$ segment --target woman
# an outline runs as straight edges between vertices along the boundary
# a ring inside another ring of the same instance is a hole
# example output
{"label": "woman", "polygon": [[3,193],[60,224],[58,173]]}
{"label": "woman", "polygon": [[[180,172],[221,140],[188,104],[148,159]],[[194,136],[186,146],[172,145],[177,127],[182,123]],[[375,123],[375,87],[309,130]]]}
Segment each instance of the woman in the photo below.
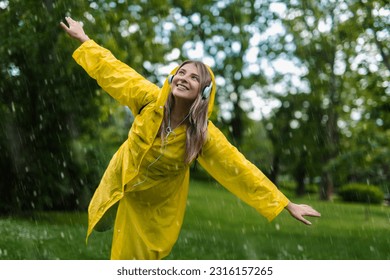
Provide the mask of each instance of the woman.
{"label": "woman", "polygon": [[99,226],[111,210],[115,213],[115,220],[111,255],[111,259],[161,259],[169,254],[178,237],[183,222],[189,183],[189,166],[194,160],[198,160],[202,167],[227,189],[251,206],[270,221],[286,208],[293,217],[306,224],[311,224],[304,216],[321,216],[318,212],[309,206],[295,204],[289,201],[260,170],[252,164],[228,142],[221,132],[208,119],[212,111],[216,90],[214,75],[210,69],[202,63],[193,61],[186,62],[173,70],[161,89],[149,82],[131,68],[118,60],[107,50],[98,45],[86,35],[80,23],[66,17],[69,26],[61,22],[62,27],[71,37],[81,41],[81,46],[74,52],[73,57],[102,88],[121,103],[129,107],[135,118],[126,140],[112,158],[90,203],[89,214],[88,236]]}

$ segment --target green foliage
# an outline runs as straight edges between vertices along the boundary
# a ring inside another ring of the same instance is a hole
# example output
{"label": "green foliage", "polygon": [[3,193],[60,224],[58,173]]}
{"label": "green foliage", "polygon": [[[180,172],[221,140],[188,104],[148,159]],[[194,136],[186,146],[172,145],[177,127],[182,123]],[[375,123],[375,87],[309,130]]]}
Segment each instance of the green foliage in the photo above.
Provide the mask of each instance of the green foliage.
{"label": "green foliage", "polygon": [[390,148],[388,139],[390,139],[390,130],[383,131],[383,128],[378,127],[372,123],[363,123],[366,121],[362,121],[354,130],[354,134],[357,139],[354,141],[346,141],[343,145],[343,152],[335,159],[330,163],[329,168],[333,170],[337,170],[337,184],[341,185],[349,181],[363,182],[367,181],[371,184],[376,185],[381,188],[384,192],[389,192],[389,187],[390,175],[389,171],[390,161]]}
{"label": "green foliage", "polygon": [[[292,194],[292,195],[297,193],[297,183],[293,180],[289,180],[283,179],[285,180],[279,180],[278,183],[278,189],[279,187],[282,191],[283,192],[288,192],[288,194]],[[298,195],[311,194],[318,194],[319,190],[319,188],[318,184],[309,183],[305,183],[304,186],[303,193]]]}
{"label": "green foliage", "polygon": [[281,189],[291,191],[289,192],[293,192],[296,188],[296,182],[292,180],[282,180],[281,182],[280,180],[279,186]]}
{"label": "green foliage", "polygon": [[[389,144],[382,142],[373,150],[363,151],[368,147],[360,142],[374,142],[389,133],[386,120],[390,117],[388,109],[389,97],[387,86],[389,63],[389,34],[384,31],[388,25],[388,18],[380,12],[386,6],[385,1],[286,1],[286,10],[277,14],[287,31],[279,37],[274,52],[281,55],[288,53],[289,58],[296,58],[296,65],[305,69],[301,75],[301,81],[307,83],[307,87],[300,87],[291,82],[291,73],[280,73],[274,80],[286,86],[285,94],[275,93],[276,97],[281,101],[281,105],[271,116],[267,125],[276,153],[280,155],[277,161],[281,166],[273,169],[292,174],[297,182],[302,182],[302,176],[311,180],[317,177],[322,179],[321,194],[331,194],[333,185],[344,184],[358,176],[361,181],[375,181],[379,186],[387,183],[388,165],[386,160],[380,159],[376,152],[382,150],[387,154]],[[361,166],[356,157],[351,163],[351,154],[365,154],[371,160],[371,164]],[[361,61],[359,58],[372,56],[367,49],[376,49],[376,59]],[[369,134],[360,134],[362,127],[366,127]],[[352,172],[342,173],[350,167]],[[382,31],[388,35],[382,36]],[[353,171],[358,169],[364,172]]]}
{"label": "green foliage", "polygon": [[245,128],[243,132],[243,138],[241,142],[240,150],[246,157],[250,161],[262,170],[266,174],[271,174],[272,163],[273,147],[271,142],[267,136],[266,130],[262,122],[250,121],[245,118]]}
{"label": "green foliage", "polygon": [[319,187],[317,184],[307,184],[305,187],[305,189],[306,193],[311,194],[316,194],[318,193],[320,188]]}
{"label": "green foliage", "polygon": [[339,190],[338,193],[344,201],[353,202],[360,202],[374,204],[378,204],[383,203],[384,198],[384,194],[380,188],[376,186],[356,183],[353,183],[342,186]]}
{"label": "green foliage", "polygon": [[1,196],[0,213],[45,209],[70,209],[79,207],[78,195],[86,191],[86,186],[80,183],[84,178],[82,170],[74,161],[70,143],[72,136],[76,137],[83,128],[78,125],[78,120],[88,115],[94,118],[94,111],[88,100],[88,93],[83,92],[85,88],[92,87],[92,83],[77,76],[78,70],[73,71],[74,65],[69,64],[71,51],[60,39],[58,23],[64,12],[61,1],[57,1],[57,5],[50,1],[41,2],[37,1],[3,1],[0,20],[0,35],[2,42],[0,49],[1,71],[0,88],[2,105],[0,109],[1,129],[0,133],[1,175],[5,180],[0,181]]}

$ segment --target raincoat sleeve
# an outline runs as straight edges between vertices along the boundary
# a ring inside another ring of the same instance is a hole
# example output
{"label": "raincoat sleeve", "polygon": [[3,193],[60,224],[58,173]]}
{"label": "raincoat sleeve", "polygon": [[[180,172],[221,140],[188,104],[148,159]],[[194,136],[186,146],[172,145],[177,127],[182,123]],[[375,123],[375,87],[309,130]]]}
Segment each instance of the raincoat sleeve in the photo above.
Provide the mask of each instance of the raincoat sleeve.
{"label": "raincoat sleeve", "polygon": [[202,167],[223,186],[243,201],[257,210],[262,215],[271,221],[286,207],[289,201],[265,175],[253,164],[249,161],[232,145],[228,141],[219,129],[209,122],[208,131],[208,139],[198,160]]}
{"label": "raincoat sleeve", "polygon": [[114,98],[122,104],[129,107],[134,115],[137,115],[144,106],[157,98],[159,88],[139,74],[133,69],[124,63],[115,58],[110,51],[100,46],[92,40],[88,40],[81,45],[72,55],[75,60],[92,78],[96,79],[98,84],[102,88]]}

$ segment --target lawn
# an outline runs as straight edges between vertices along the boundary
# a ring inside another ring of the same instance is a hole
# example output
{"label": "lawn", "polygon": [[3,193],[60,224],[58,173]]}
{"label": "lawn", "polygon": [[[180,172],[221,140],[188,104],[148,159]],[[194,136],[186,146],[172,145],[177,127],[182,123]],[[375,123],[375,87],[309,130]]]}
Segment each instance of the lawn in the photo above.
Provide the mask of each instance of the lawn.
{"label": "lawn", "polygon": [[[349,204],[338,202],[320,202],[316,197],[294,198],[295,202],[310,204],[322,213],[322,217],[318,219],[312,218],[313,225],[308,227],[291,218],[286,210],[270,223],[251,208],[214,183],[205,183],[193,181],[191,185],[186,216],[179,239],[168,259],[284,259],[338,260],[343,259],[355,260],[390,259],[390,207],[377,205]],[[109,259],[112,231],[101,233],[93,233],[86,246],[85,239],[87,217],[85,213],[39,213],[30,218],[16,217],[0,219],[0,259]]]}

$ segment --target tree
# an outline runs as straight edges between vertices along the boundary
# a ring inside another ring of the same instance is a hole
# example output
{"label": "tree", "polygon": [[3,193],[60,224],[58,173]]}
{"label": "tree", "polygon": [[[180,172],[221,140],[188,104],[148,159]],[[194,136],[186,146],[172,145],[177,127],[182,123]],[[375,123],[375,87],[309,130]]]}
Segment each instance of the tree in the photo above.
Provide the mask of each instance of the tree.
{"label": "tree", "polygon": [[[182,59],[194,58],[201,59],[212,67],[217,79],[218,93],[217,105],[221,106],[216,116],[221,128],[226,132],[237,146],[241,146],[246,124],[245,115],[253,109],[249,106],[244,107],[243,103],[250,104],[244,93],[257,85],[265,84],[265,79],[258,70],[251,71],[249,66],[258,64],[265,52],[260,52],[248,59],[249,53],[254,46],[250,39],[256,34],[265,31],[271,22],[272,14],[268,11],[269,4],[251,0],[245,1],[204,1],[192,2],[174,1],[175,7],[171,11],[174,15],[172,21],[176,27],[171,35],[173,47],[179,49]],[[184,44],[182,38],[186,39]]]}
{"label": "tree", "polygon": [[[80,182],[82,178],[79,167],[74,163],[71,145],[71,137],[78,131],[77,119],[86,114],[93,116],[94,109],[87,100],[90,96],[79,94],[85,86],[94,86],[86,80],[81,81],[75,74],[72,81],[79,80],[78,86],[68,87],[70,73],[74,72],[62,62],[64,56],[70,56],[70,50],[64,52],[61,48],[58,26],[58,20],[63,17],[62,9],[64,3],[51,1],[40,2],[32,1],[26,3],[2,1],[0,24],[3,43],[0,48],[2,78],[0,82],[1,98],[0,118],[2,123],[0,148],[1,154],[1,176],[7,180],[1,180],[1,212],[41,209],[72,208],[78,207],[78,192],[86,191]],[[76,4],[75,8],[83,9],[82,4]]]}
{"label": "tree", "polygon": [[281,106],[273,111],[271,116],[267,120],[266,126],[268,135],[274,147],[274,152],[271,179],[276,182],[279,175],[289,176],[296,182],[296,194],[301,195],[305,194],[306,190],[305,186],[307,181],[312,182],[317,178],[321,176],[322,164],[321,160],[323,151],[322,148],[324,145],[322,136],[324,132],[322,127],[317,124],[321,121],[318,119],[323,113],[319,105],[321,101],[306,93],[289,94],[284,97],[280,97]]}
{"label": "tree", "polygon": [[[360,101],[373,99],[366,97],[378,94],[384,100],[383,95],[384,91],[383,80],[388,74],[382,71],[369,71],[378,67],[377,58],[371,63],[366,63],[365,58],[375,57],[379,53],[385,62],[388,55],[383,47],[386,43],[384,30],[386,25],[385,17],[379,16],[383,11],[385,5],[383,1],[325,1],[286,1],[283,11],[278,14],[287,32],[278,40],[283,47],[275,49],[279,56],[285,56],[305,70],[300,79],[309,94],[306,98],[311,107],[317,107],[314,111],[317,116],[309,115],[310,119],[317,122],[317,130],[321,134],[313,133],[305,129],[301,129],[301,136],[296,136],[303,142],[313,135],[312,144],[299,145],[295,148],[302,151],[295,156],[301,157],[307,147],[313,149],[316,145],[322,148],[314,153],[322,166],[322,184],[321,195],[322,199],[328,199],[332,193],[335,184],[341,184],[344,177],[333,163],[346,152],[344,141],[357,141],[353,134],[356,123],[352,118],[359,114],[382,115],[375,121],[382,123],[386,110],[382,100],[374,103],[375,109],[368,106],[361,106]],[[300,92],[296,85],[286,82],[288,92]],[[296,122],[290,113],[286,112],[285,124],[284,127],[288,127],[287,122],[292,121]],[[300,102],[292,96],[290,102],[294,104]],[[301,114],[306,110],[302,108],[296,110]],[[356,100],[360,105],[358,110],[356,106]],[[287,80],[284,76],[280,80]],[[301,171],[294,174],[303,174]],[[376,51],[373,45],[377,47]]]}

